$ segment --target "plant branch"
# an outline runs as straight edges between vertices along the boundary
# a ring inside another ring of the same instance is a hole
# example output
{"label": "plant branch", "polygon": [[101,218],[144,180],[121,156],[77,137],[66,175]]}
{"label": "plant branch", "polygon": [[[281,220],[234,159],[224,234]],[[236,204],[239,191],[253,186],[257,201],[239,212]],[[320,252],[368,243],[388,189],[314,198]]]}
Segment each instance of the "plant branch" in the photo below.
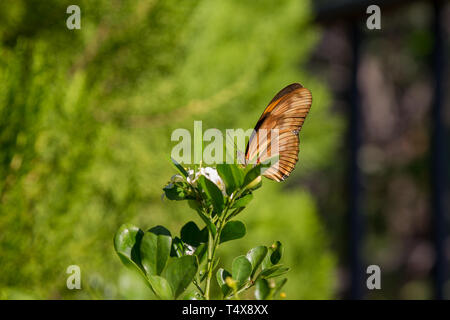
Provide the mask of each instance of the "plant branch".
{"label": "plant branch", "polygon": [[234,201],[235,200],[230,200],[227,204],[224,210],[218,219],[217,226],[217,230],[214,238],[209,230],[208,233],[208,248],[207,275],[205,291],[205,299],[210,300],[210,288],[214,263],[213,265],[216,249],[218,248],[220,241],[220,236],[226,220],[228,212]]}

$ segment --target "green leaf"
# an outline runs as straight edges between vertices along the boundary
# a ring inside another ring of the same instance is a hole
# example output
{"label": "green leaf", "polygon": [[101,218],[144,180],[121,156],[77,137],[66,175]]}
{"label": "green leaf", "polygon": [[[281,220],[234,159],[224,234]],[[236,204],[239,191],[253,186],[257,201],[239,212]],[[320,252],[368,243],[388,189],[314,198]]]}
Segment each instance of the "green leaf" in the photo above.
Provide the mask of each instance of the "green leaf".
{"label": "green leaf", "polygon": [[195,256],[184,256],[182,257],[173,259],[168,265],[163,273],[165,277],[172,287],[174,295],[176,299],[181,293],[185,291],[194,278],[198,269],[197,260]]}
{"label": "green leaf", "polygon": [[208,198],[211,202],[213,206],[213,213],[219,215],[217,214],[221,214],[224,207],[224,198],[222,193],[220,189],[211,181],[204,176],[200,176],[197,181],[200,186],[207,196]]}
{"label": "green leaf", "polygon": [[238,287],[240,287],[245,284],[245,283],[249,278],[251,274],[252,270],[252,266],[250,262],[246,257],[247,256],[242,255],[235,258],[232,263],[232,278],[237,281],[238,285]]}
{"label": "green leaf", "polygon": [[227,277],[230,277],[231,279],[232,275],[229,272],[222,268],[221,268],[217,270],[216,276],[217,282],[222,292],[223,296],[224,296],[228,295],[231,291],[231,288],[227,285],[225,281]]}
{"label": "green leaf", "polygon": [[252,266],[252,270],[251,277],[253,277],[253,276],[260,265],[263,261],[267,254],[268,250],[266,246],[257,246],[249,251],[246,256],[249,261],[251,262]]}
{"label": "green leaf", "polygon": [[261,175],[261,165],[259,164],[250,169],[246,174],[244,179],[243,188],[251,183]]}
{"label": "green leaf", "polygon": [[239,221],[231,221],[227,222],[222,231],[220,235],[220,243],[241,238],[246,234],[246,228],[243,222]]}
{"label": "green leaf", "polygon": [[187,178],[188,176],[188,174],[181,164],[178,163],[175,159],[171,158],[172,162],[175,166],[178,171],[185,177]]}
{"label": "green leaf", "polygon": [[148,280],[155,294],[161,299],[166,300],[170,300],[174,299],[173,292],[171,286],[167,280],[162,277],[154,275],[148,275]]}
{"label": "green leaf", "polygon": [[236,200],[233,205],[232,208],[239,208],[247,206],[247,205],[253,198],[253,194],[250,193]]}
{"label": "green leaf", "polygon": [[253,191],[260,188],[262,185],[262,179],[259,179],[259,180],[256,184],[252,183],[247,186],[248,190]]}
{"label": "green leaf", "polygon": [[171,183],[167,185],[163,188],[165,195],[169,200],[175,200],[177,201],[184,200],[192,198],[192,196],[188,195],[186,191],[187,191],[187,183],[177,182],[173,183]]}
{"label": "green leaf", "polygon": [[119,256],[122,262],[128,267],[135,267],[141,270],[141,264],[140,249],[141,241],[144,235],[144,232],[136,226],[129,224],[123,224],[116,233],[114,240],[114,247],[116,252]]}
{"label": "green leaf", "polygon": [[270,260],[273,265],[277,264],[280,260],[282,256],[283,248],[283,247],[280,241],[277,241],[272,245],[273,251],[270,257]]}
{"label": "green leaf", "polygon": [[147,275],[160,275],[164,268],[170,255],[172,240],[170,233],[167,229],[161,226],[158,226],[153,228],[146,232],[142,239],[140,248],[141,262],[145,270]]}
{"label": "green leaf", "polygon": [[230,195],[236,190],[242,186],[244,178],[244,174],[242,169],[238,165],[234,164],[218,164],[216,168],[220,177],[221,177],[225,184],[227,194]]}
{"label": "green leaf", "polygon": [[275,265],[271,267],[261,271],[261,272],[258,277],[261,277],[267,279],[279,276],[286,273],[290,270],[288,267],[284,267],[283,265]]}
{"label": "green leaf", "polygon": [[207,233],[206,229],[200,230],[197,225],[192,221],[190,221],[184,225],[181,230],[180,233],[181,238],[183,242],[188,244],[194,247],[198,247],[200,243],[208,242],[207,241]]}
{"label": "green leaf", "polygon": [[272,264],[270,260],[270,256],[272,252],[272,250],[269,246],[268,252],[263,261],[261,265],[262,270],[264,270],[269,268],[273,265]]}
{"label": "green leaf", "polygon": [[268,281],[265,279],[259,279],[256,281],[255,288],[255,298],[258,300],[266,300],[269,298],[271,291]]}
{"label": "green leaf", "polygon": [[280,241],[276,241],[268,248],[269,250],[268,254],[267,254],[262,263],[262,268],[263,270],[268,268],[278,263],[282,257],[283,249],[282,245]]}

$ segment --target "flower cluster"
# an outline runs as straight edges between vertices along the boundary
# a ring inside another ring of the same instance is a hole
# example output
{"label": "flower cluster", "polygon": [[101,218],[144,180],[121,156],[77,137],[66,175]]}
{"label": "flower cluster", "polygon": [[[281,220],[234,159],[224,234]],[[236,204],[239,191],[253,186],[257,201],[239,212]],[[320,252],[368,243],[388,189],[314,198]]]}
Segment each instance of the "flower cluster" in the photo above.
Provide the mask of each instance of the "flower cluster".
{"label": "flower cluster", "polygon": [[[221,191],[224,196],[226,196],[226,192],[225,185],[223,181],[219,175],[216,169],[211,167],[204,167],[206,168],[201,167],[196,173],[193,169],[188,170],[186,180],[192,187],[197,187],[197,181],[200,176],[204,176],[216,185]],[[177,182],[181,184],[184,180],[184,178],[181,174],[176,174],[171,177],[170,182],[165,188],[173,188]]]}
{"label": "flower cluster", "polygon": [[[172,160],[179,173],[174,175],[163,189],[165,197],[170,200],[186,200],[191,208],[192,207],[205,224],[202,229],[193,221],[187,222],[181,229],[178,236],[172,236],[171,232],[162,226],[156,226],[145,232],[136,226],[127,224],[121,226],[115,236],[114,243],[116,251],[123,263],[140,272],[155,294],[162,299],[175,299],[184,293],[184,299],[211,299],[211,282],[214,277],[220,288],[222,299],[238,298],[241,293],[254,287],[256,299],[271,299],[277,296],[287,279],[275,281],[274,278],[285,274],[290,269],[279,263],[282,255],[282,245],[278,240],[271,246],[258,246],[248,251],[247,255],[239,255],[233,261],[230,272],[223,268],[218,268],[219,258],[215,252],[223,243],[242,238],[247,233],[244,222],[234,219],[249,203],[253,198],[253,192],[261,186],[261,165],[243,167],[236,164],[220,164],[215,167],[200,167],[193,169],[186,169],[174,160]],[[187,290],[191,282],[195,288],[194,293]]]}

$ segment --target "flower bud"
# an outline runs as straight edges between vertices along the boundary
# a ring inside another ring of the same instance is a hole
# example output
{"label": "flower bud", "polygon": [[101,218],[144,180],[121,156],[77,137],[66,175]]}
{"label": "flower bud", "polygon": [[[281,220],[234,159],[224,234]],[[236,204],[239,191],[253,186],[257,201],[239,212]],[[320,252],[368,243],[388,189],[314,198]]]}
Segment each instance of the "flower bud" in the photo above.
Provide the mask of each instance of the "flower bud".
{"label": "flower bud", "polygon": [[260,183],[261,183],[262,178],[260,177],[262,176],[258,176],[258,177],[248,184],[246,188],[248,189],[252,189],[256,187]]}

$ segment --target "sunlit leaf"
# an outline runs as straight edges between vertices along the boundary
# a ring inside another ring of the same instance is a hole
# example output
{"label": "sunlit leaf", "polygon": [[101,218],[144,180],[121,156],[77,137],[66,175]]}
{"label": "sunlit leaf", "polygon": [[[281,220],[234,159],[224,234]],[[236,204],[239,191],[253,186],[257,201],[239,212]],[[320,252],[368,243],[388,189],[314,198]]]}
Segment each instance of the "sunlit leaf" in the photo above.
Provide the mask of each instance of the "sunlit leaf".
{"label": "sunlit leaf", "polygon": [[185,177],[187,178],[188,176],[188,174],[181,164],[178,163],[175,159],[171,158],[172,162],[175,166],[178,171]]}
{"label": "sunlit leaf", "polygon": [[232,267],[232,278],[237,281],[238,285],[238,287],[240,287],[248,280],[251,274],[252,270],[252,266],[250,262],[246,257],[247,256],[242,255],[237,257],[233,260]]}
{"label": "sunlit leaf", "polygon": [[172,288],[168,281],[162,277],[154,275],[148,275],[148,280],[153,290],[157,296],[161,299],[166,300],[170,300],[174,299]]}
{"label": "sunlit leaf", "polygon": [[190,255],[177,258],[173,259],[170,261],[163,274],[172,287],[174,295],[176,299],[189,285],[194,278],[198,269],[197,260],[195,256],[188,256]]}
{"label": "sunlit leaf", "polygon": [[226,191],[228,195],[231,195],[234,191],[238,189],[242,186],[244,177],[244,173],[237,164],[218,164],[216,168],[220,176],[224,182],[226,187]]}
{"label": "sunlit leaf", "polygon": [[141,262],[140,249],[141,241],[144,235],[144,232],[136,226],[129,224],[125,224],[120,227],[116,233],[114,240],[114,247],[121,260],[126,266],[131,267],[135,267],[141,270]]}
{"label": "sunlit leaf", "polygon": [[213,206],[213,210],[214,214],[220,214],[222,211],[224,207],[224,198],[222,193],[220,189],[211,181],[205,177],[201,175],[198,179],[198,183],[207,196],[208,198],[211,202]]}
{"label": "sunlit leaf", "polygon": [[268,251],[267,247],[265,246],[257,246],[249,251],[246,256],[249,261],[251,262],[252,266],[252,272],[251,276],[253,277],[253,276],[260,265],[266,256]]}
{"label": "sunlit leaf", "polygon": [[242,197],[235,201],[232,207],[233,208],[239,208],[247,206],[247,205],[253,198],[253,194],[250,193]]}
{"label": "sunlit leaf", "polygon": [[250,169],[246,174],[244,180],[243,187],[247,186],[248,185],[257,179],[261,174],[261,165],[258,164]]}
{"label": "sunlit leaf", "polygon": [[284,267],[283,265],[275,265],[273,266],[268,268],[264,270],[262,270],[258,277],[265,278],[267,279],[270,278],[276,277],[286,273],[290,270],[288,267]]}
{"label": "sunlit leaf", "polygon": [[148,276],[149,275],[160,275],[164,268],[169,257],[171,249],[172,239],[168,230],[161,226],[156,227],[151,229],[145,233],[142,239],[140,248],[141,262]]}
{"label": "sunlit leaf", "polygon": [[255,288],[255,298],[258,300],[267,300],[271,292],[268,281],[265,279],[259,279],[256,281]]}

